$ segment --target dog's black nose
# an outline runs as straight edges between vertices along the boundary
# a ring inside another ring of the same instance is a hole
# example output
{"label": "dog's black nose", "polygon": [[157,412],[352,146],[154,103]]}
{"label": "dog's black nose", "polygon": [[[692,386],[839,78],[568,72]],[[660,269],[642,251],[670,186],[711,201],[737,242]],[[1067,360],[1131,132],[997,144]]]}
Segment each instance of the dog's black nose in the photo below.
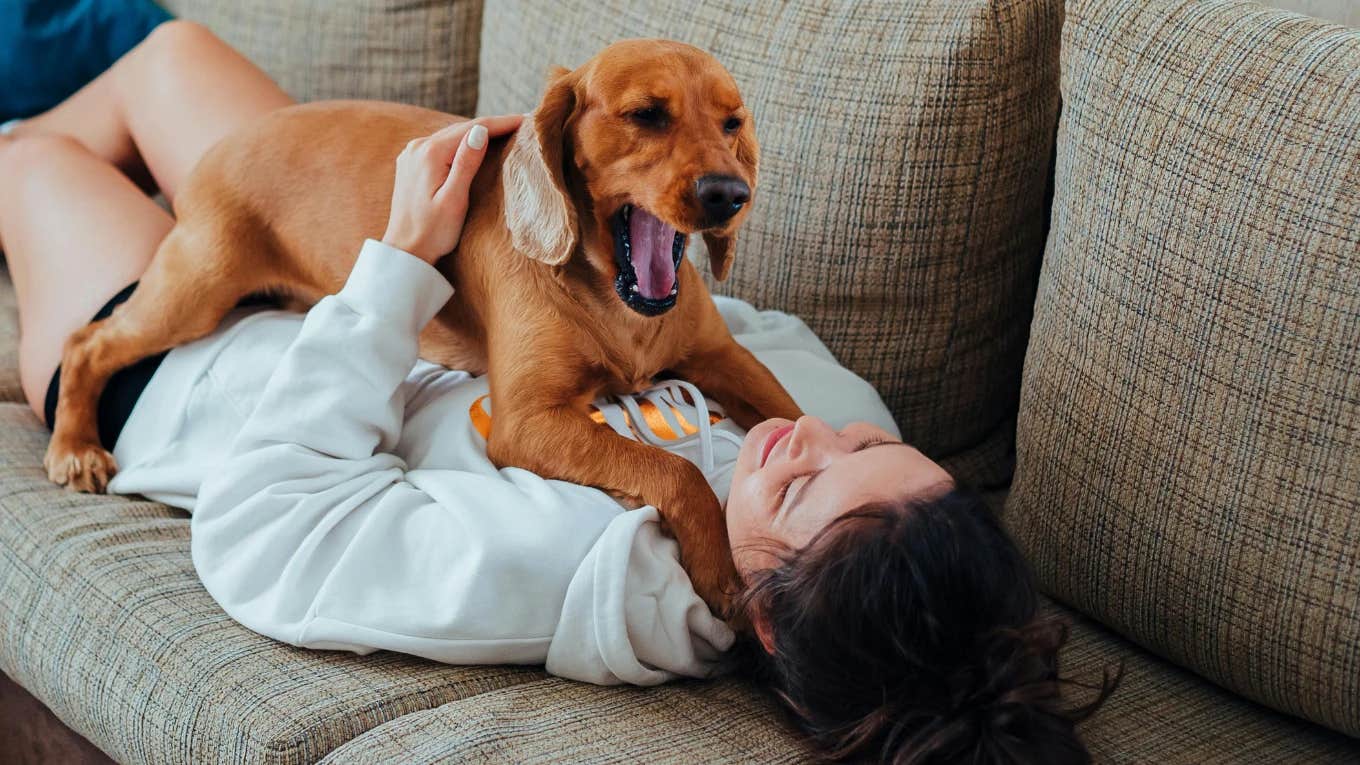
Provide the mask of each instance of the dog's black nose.
{"label": "dog's black nose", "polygon": [[736,177],[723,175],[705,175],[696,181],[696,194],[703,208],[709,225],[717,225],[725,222],[734,216],[750,198],[750,189],[747,183]]}

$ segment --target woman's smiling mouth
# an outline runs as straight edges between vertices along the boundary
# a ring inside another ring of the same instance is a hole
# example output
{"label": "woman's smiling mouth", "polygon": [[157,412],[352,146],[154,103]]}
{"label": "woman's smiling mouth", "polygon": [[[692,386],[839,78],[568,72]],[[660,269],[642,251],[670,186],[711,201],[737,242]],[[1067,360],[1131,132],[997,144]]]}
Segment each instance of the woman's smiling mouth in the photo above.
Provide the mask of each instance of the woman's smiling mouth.
{"label": "woman's smiling mouth", "polygon": [[775,430],[767,439],[762,449],[759,466],[764,468],[764,466],[770,454],[778,442],[794,430],[795,424],[791,423]]}

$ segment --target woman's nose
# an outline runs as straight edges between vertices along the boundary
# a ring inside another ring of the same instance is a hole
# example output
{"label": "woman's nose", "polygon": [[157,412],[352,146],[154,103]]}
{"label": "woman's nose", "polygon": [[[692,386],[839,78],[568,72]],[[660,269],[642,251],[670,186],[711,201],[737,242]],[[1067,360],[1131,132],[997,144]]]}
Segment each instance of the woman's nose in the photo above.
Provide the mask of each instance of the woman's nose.
{"label": "woman's nose", "polygon": [[838,434],[826,422],[812,415],[804,415],[795,422],[794,428],[789,437],[788,459],[795,460],[807,455],[815,455],[835,445]]}

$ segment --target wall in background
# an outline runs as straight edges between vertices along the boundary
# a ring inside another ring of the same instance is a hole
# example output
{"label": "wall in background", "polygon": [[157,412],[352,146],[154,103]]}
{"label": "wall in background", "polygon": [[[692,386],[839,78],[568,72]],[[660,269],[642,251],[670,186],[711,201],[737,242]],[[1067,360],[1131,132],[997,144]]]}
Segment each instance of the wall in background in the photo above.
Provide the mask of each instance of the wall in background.
{"label": "wall in background", "polygon": [[1260,0],[1265,4],[1341,23],[1354,27],[1360,27],[1360,0]]}

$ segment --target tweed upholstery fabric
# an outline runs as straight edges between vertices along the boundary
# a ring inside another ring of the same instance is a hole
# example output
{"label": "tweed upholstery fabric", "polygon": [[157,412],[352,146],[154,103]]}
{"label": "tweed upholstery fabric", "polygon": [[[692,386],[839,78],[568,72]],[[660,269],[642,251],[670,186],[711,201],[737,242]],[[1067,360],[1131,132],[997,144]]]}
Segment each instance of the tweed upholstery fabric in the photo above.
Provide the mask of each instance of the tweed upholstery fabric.
{"label": "tweed upholstery fabric", "polygon": [[[1057,109],[1056,72],[1061,0],[942,2],[883,0],[853,4],[669,0],[645,4],[614,0],[569,0],[551,4],[505,0],[486,4],[478,113],[525,111],[537,104],[549,65],[577,66],[612,41],[628,37],[669,37],[709,50],[732,72],[754,117],[762,148],[760,180],[751,217],[740,234],[733,274],[717,291],[803,316],[841,361],[870,380],[884,396],[907,438],[938,459],[973,450],[1009,454],[1020,367],[1045,220],[1045,192]],[[956,467],[965,479],[984,484],[1005,483],[1011,461],[962,459]],[[1003,441],[1000,448],[983,445],[990,437]]]}
{"label": "tweed upholstery fabric", "polygon": [[175,15],[203,23],[265,71],[288,93],[300,101],[341,98],[360,98],[396,101],[459,114],[471,114],[476,104],[477,68],[483,0],[236,0],[161,0],[161,4]]}
{"label": "tweed upholstery fabric", "polygon": [[377,729],[332,753],[324,762],[334,765],[397,761],[410,764],[443,762],[590,763],[789,763],[813,761],[811,751],[802,747],[764,694],[748,685],[732,680],[709,683],[685,683],[650,689],[630,687],[594,687],[549,677],[508,692],[491,692],[434,710],[408,716]]}
{"label": "tweed upholstery fabric", "polygon": [[14,401],[22,402],[24,399],[18,371],[18,343],[19,327],[17,319],[17,304],[13,285],[6,268],[0,268],[0,402]]}
{"label": "tweed upholstery fabric", "polygon": [[49,435],[24,404],[0,403],[0,669],[44,702],[66,723],[122,763],[189,763],[222,762],[309,763],[369,729],[411,712],[437,707],[458,698],[543,677],[542,671],[507,667],[451,667],[385,652],[366,657],[296,649],[250,632],[230,619],[201,587],[189,557],[189,528],[186,514],[152,502],[68,493],[48,483],[40,463]]}
{"label": "tweed upholstery fabric", "polygon": [[1079,0],[1068,4],[1062,67],[1064,110],[1059,132],[1053,226],[1041,275],[1020,407],[1017,477],[1006,518],[1046,585],[1055,595],[1155,651],[1266,704],[1360,736],[1360,305],[1360,33],[1246,3],[1173,0]]}
{"label": "tweed upholstery fabric", "polygon": [[1126,671],[1120,686],[1095,715],[1079,726],[1079,732],[1096,762],[1114,765],[1145,765],[1151,763],[1209,765],[1305,765],[1338,765],[1360,761],[1360,741],[1293,717],[1281,715],[1209,683],[1190,672],[1139,649],[1098,624],[1054,604],[1051,608],[1073,622],[1070,641],[1062,655],[1062,674],[1086,682],[1097,681],[1103,668],[1113,669],[1123,662]]}
{"label": "tweed upholstery fabric", "polygon": [[[411,765],[441,762],[513,762],[786,763],[814,761],[810,751],[802,746],[766,694],[737,681],[676,685],[657,689],[597,688],[549,678],[461,700],[436,709],[415,713],[383,725],[334,751],[324,762],[332,765],[401,762]],[[1071,641],[1064,655],[1063,671],[1081,680],[1097,680],[1102,669],[1125,663],[1126,675],[1120,690],[1080,729],[1097,763],[1140,765],[1148,762],[1212,764],[1344,763],[1360,758],[1360,743],[1331,731],[1259,707],[1137,649],[1092,622],[1053,606],[1074,621]]]}

